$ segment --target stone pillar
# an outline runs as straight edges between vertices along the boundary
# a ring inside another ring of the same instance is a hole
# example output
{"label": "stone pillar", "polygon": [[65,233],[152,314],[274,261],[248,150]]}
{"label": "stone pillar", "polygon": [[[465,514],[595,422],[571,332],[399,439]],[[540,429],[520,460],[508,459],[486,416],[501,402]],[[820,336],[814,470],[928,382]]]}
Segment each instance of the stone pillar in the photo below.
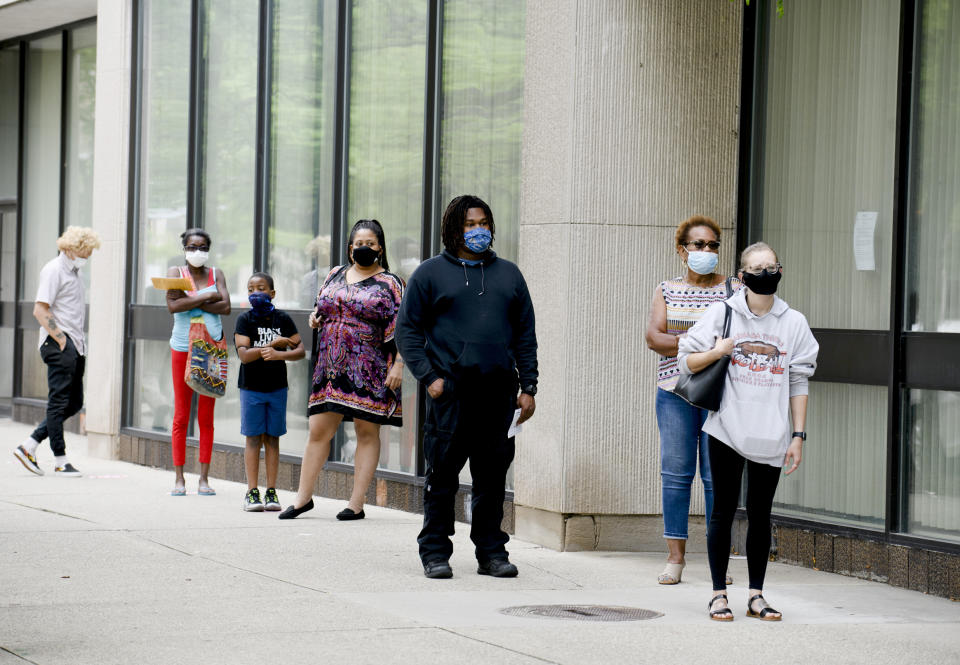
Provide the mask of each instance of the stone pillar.
{"label": "stone pillar", "polygon": [[[716,218],[725,232],[720,266],[729,272],[734,262],[742,6],[725,0],[666,2],[655,0],[527,0],[525,99],[519,258],[536,306],[541,377],[537,414],[519,437],[515,477],[516,536],[557,549],[665,550],[662,540],[658,435],[654,410],[656,354],[646,348],[644,335],[652,293],[661,280],[681,274],[681,265],[672,248],[677,223],[697,212]],[[702,518],[691,526],[691,550],[703,546]],[[696,488],[691,512],[703,514],[702,492]]]}
{"label": "stone pillar", "polygon": [[130,89],[133,23],[132,0],[99,0],[97,20],[97,52],[93,226],[100,235],[102,244],[90,261],[91,278],[89,336],[90,347],[87,367],[86,422],[90,455],[108,458],[116,458],[121,414],[123,365],[128,188],[130,125]]}

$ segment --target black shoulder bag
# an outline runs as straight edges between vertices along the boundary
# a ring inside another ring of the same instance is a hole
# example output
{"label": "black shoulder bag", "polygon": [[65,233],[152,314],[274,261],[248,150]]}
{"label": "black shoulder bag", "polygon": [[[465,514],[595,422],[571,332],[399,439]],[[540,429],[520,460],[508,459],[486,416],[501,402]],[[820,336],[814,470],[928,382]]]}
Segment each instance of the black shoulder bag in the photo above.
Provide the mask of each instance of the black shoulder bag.
{"label": "black shoulder bag", "polygon": [[[692,405],[701,408],[711,411],[718,411],[720,406],[731,356],[724,356],[699,372],[694,374],[682,374],[673,392]],[[731,307],[725,302],[725,314],[722,338],[728,337],[730,325]],[[727,284],[728,296],[731,290],[729,278]]]}

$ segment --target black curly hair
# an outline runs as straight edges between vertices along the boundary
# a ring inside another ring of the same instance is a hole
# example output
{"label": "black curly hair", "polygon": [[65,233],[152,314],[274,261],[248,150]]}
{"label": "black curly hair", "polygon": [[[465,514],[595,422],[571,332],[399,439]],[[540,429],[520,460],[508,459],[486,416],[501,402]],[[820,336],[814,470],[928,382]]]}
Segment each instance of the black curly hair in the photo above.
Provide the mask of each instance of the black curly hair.
{"label": "black curly hair", "polygon": [[492,212],[487,203],[475,195],[468,194],[458,196],[451,200],[444,213],[441,226],[441,236],[444,247],[452,254],[456,254],[463,243],[463,228],[467,212],[471,208],[479,208],[483,210],[487,220],[492,238],[495,238],[495,226]]}

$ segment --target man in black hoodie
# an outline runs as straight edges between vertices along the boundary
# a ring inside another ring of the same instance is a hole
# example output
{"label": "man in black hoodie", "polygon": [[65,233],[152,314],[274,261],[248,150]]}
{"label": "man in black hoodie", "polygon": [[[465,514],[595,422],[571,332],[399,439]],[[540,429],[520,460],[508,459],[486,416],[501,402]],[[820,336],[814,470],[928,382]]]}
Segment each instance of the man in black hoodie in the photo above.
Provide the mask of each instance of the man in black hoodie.
{"label": "man in black hoodie", "polygon": [[534,415],[537,384],[536,340],[533,305],[518,266],[497,256],[490,248],[495,230],[492,212],[486,203],[474,195],[454,197],[446,209],[442,223],[443,252],[420,265],[409,280],[398,318],[396,338],[408,368],[427,390],[424,448],[426,471],[424,490],[424,523],[418,539],[421,558],[427,578],[449,578],[454,528],[454,503],[461,469],[469,458],[472,478],[472,516],[471,537],[479,564],[478,573],[500,577],[515,577],[518,572],[504,547],[510,537],[501,529],[506,474],[515,454],[514,437],[507,437],[516,409],[520,409],[519,424]]}

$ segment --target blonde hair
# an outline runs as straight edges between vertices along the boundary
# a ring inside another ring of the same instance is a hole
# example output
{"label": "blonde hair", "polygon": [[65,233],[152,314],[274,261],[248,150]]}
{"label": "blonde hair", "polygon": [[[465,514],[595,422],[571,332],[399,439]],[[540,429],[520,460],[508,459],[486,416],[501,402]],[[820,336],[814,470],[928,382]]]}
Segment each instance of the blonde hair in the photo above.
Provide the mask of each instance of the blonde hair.
{"label": "blonde hair", "polygon": [[744,248],[740,256],[740,269],[742,270],[745,268],[748,256],[756,251],[767,250],[774,254],[775,259],[779,264],[779,259],[775,251],[766,242],[758,241]]}
{"label": "blonde hair", "polygon": [[92,228],[75,226],[69,226],[59,238],[57,241],[57,248],[62,251],[79,252],[97,249],[100,247],[100,240],[99,236]]}

